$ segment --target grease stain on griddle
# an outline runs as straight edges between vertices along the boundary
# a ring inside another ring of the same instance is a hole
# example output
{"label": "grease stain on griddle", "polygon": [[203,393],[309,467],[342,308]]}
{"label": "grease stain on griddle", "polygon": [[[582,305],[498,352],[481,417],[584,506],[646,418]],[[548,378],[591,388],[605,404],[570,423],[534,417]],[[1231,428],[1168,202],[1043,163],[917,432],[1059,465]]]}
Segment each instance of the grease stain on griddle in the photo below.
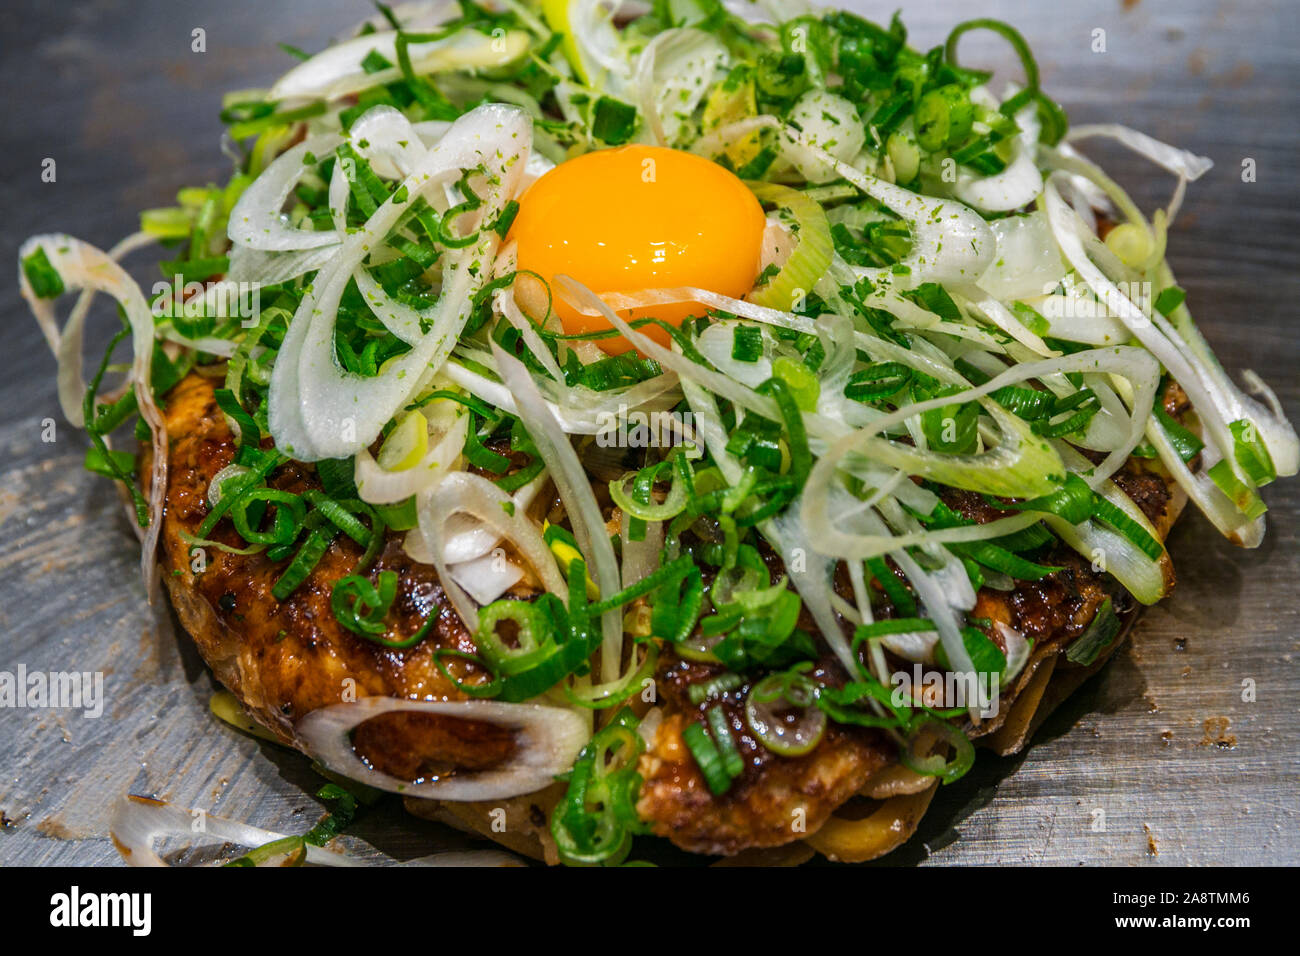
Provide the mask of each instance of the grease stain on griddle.
{"label": "grease stain on griddle", "polygon": [[1229,733],[1230,718],[1222,716],[1208,718],[1203,722],[1204,735],[1200,742],[1201,746],[1214,746],[1220,749],[1227,750],[1234,749],[1238,743],[1235,735]]}

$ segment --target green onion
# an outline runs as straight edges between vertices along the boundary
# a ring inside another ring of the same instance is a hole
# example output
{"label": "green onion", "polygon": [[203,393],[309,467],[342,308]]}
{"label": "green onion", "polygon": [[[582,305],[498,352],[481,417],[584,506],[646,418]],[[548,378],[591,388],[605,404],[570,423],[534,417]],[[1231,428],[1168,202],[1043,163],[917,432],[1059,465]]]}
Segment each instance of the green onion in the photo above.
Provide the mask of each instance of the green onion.
{"label": "green onion", "polygon": [[105,453],[98,448],[92,446],[86,449],[83,465],[85,469],[95,474],[114,479],[119,479],[122,474],[134,475],[137,464],[136,456],[128,452],[117,450],[109,450]]}
{"label": "green onion", "polygon": [[[787,671],[768,675],[751,689],[746,701],[746,718],[749,729],[767,749],[781,756],[800,756],[814,750],[823,738],[826,727],[826,713],[815,706],[820,688],[803,672],[813,666],[806,660]],[[791,710],[802,712],[792,721],[785,720],[780,712]]]}
{"label": "green onion", "polygon": [[644,744],[636,729],[638,721],[630,709],[624,708],[584,746],[567,776],[567,790],[552,812],[550,830],[562,861],[572,865],[612,865],[621,862],[630,850],[633,835],[645,829],[635,810],[642,780],[636,768],[639,755],[644,751]]}
{"label": "green onion", "polygon": [[508,456],[502,455],[487,448],[483,445],[478,433],[479,424],[476,418],[472,418],[466,436],[463,452],[467,460],[474,466],[496,475],[505,474],[512,466],[512,461]]}
{"label": "green onion", "polygon": [[1156,311],[1167,317],[1180,306],[1182,305],[1186,298],[1186,291],[1177,286],[1170,286],[1160,291],[1156,297],[1153,304]]}
{"label": "green onion", "polygon": [[846,397],[858,402],[869,403],[886,399],[898,393],[912,382],[914,374],[909,367],[898,362],[883,362],[870,365],[852,374],[844,390]]}
{"label": "green onion", "polygon": [[[943,721],[930,717],[924,717],[914,726],[907,742],[900,752],[900,759],[905,766],[919,774],[938,777],[943,784],[951,783],[965,774],[974,763],[974,749],[968,738],[957,728]],[[947,743],[952,749],[951,759],[935,753],[927,757],[920,757],[917,748],[929,734],[923,735],[923,731],[932,732],[938,737],[939,743]]]}
{"label": "green onion", "polygon": [[682,738],[695,760],[711,793],[715,796],[719,796],[727,792],[730,788],[733,778],[728,772],[721,753],[701,723],[692,723],[683,730]]}
{"label": "green onion", "polygon": [[1277,473],[1271,455],[1252,422],[1246,418],[1229,423],[1229,429],[1234,439],[1234,458],[1255,485],[1264,486],[1275,480]]}
{"label": "green onion", "polygon": [[1100,409],[1100,401],[1091,389],[1083,388],[1066,397],[1055,401],[1050,418],[1055,418],[1060,415],[1069,413],[1066,418],[1055,422],[1047,421],[1037,421],[1032,425],[1035,433],[1047,438],[1058,438],[1083,429]]}
{"label": "green onion", "polygon": [[1159,560],[1164,553],[1164,548],[1160,541],[1152,535],[1137,521],[1116,505],[1101,496],[1095,496],[1093,507],[1092,516],[1112,527],[1132,543],[1149,558],[1154,561]]}
{"label": "green onion", "polygon": [[[337,533],[334,529],[317,528],[312,530],[298,550],[290,564],[272,586],[272,594],[279,601],[283,601],[306,580],[324,555]],[[228,499],[224,495],[219,505]]]}
{"label": "green onion", "polygon": [[748,298],[759,305],[788,312],[798,303],[798,299],[814,287],[830,267],[834,250],[826,213],[820,204],[797,190],[770,183],[749,183],[750,187],[760,202],[773,203],[792,220],[791,226],[798,240],[796,246],[775,276],[749,294]]}
{"label": "green onion", "polygon": [[343,787],[333,783],[328,783],[315,793],[318,799],[337,802],[332,813],[313,827],[303,838],[306,843],[315,846],[324,846],[340,834],[354,819],[358,800],[353,794]]}
{"label": "green onion", "polygon": [[222,411],[234,421],[238,430],[240,447],[249,446],[255,448],[259,446],[261,437],[260,430],[253,418],[240,404],[231,390],[224,388],[214,390],[215,400]]}
{"label": "green onion", "polygon": [[594,138],[612,146],[622,145],[632,138],[636,128],[638,115],[635,107],[612,97],[602,95],[595,102],[592,115],[592,134]]}
{"label": "green onion", "polygon": [[[540,608],[526,601],[500,600],[488,605],[480,611],[478,628],[475,634],[475,643],[484,659],[494,671],[509,676],[528,670],[554,652],[551,628]],[[513,646],[507,643],[505,636],[499,630],[502,623],[507,621],[514,625]]]}
{"label": "green onion", "polygon": [[44,248],[38,246],[35,251],[22,259],[22,271],[37,298],[50,299],[56,298],[65,292],[65,286],[60,275],[50,262]]}
{"label": "green onion", "polygon": [[690,685],[688,689],[688,696],[692,704],[698,705],[736,689],[744,685],[744,679],[738,674],[726,672],[704,682]]}
{"label": "green onion", "polygon": [[1068,473],[1061,489],[1048,495],[1022,502],[1004,502],[994,499],[988,499],[991,504],[1003,510],[1028,511],[1039,511],[1057,515],[1073,525],[1078,525],[1093,515],[1094,493],[1084,480],[1074,473]]}
{"label": "green onion", "polygon": [[882,587],[896,612],[903,617],[914,617],[917,611],[917,606],[911,591],[891,570],[883,557],[876,557],[867,560],[866,565],[872,576]]}
{"label": "green onion", "polygon": [[709,728],[714,742],[720,755],[724,772],[733,779],[741,775],[745,766],[743,758],[738,749],[732,735],[732,729],[726,712],[723,707],[715,705],[706,711]]}
{"label": "green onion", "polygon": [[[251,544],[276,545],[287,545],[297,537],[305,517],[305,505],[299,496],[286,491],[263,487],[251,489],[239,495],[238,500],[232,504],[229,513],[236,530],[244,540]],[[256,505],[260,519],[263,504],[273,505],[275,518],[271,530],[264,532],[256,530],[249,516],[250,505]]]}
{"label": "green onion", "polygon": [[763,336],[762,331],[758,326],[738,325],[733,329],[733,342],[731,355],[734,360],[749,363],[755,363],[763,354]]}
{"label": "green onion", "polygon": [[364,636],[384,634],[386,627],[384,621],[396,596],[398,577],[395,571],[387,570],[380,573],[377,586],[367,578],[359,575],[350,575],[339,580],[332,589],[331,606],[336,618],[342,626],[356,634]]}
{"label": "green onion", "polygon": [[372,544],[373,533],[355,515],[361,514],[376,520],[375,513],[371,507],[357,499],[336,501],[317,489],[308,489],[302,496],[317,509],[325,519],[361,546],[368,547]]}
{"label": "green onion", "polygon": [[970,133],[974,119],[974,108],[966,91],[959,85],[949,84],[926,93],[917,104],[914,116],[918,144],[931,153],[963,141]]}
{"label": "green onion", "polygon": [[1090,624],[1080,636],[1071,643],[1066,652],[1068,661],[1085,666],[1091,666],[1104,650],[1110,646],[1119,632],[1121,623],[1114,611],[1110,597],[1106,598],[1097,610]]}
{"label": "green onion", "polygon": [[[133,479],[133,472],[121,467],[119,461],[110,453],[102,433],[95,430],[94,401],[108,367],[113,352],[119,343],[130,334],[130,327],[124,319],[122,327],[108,343],[102,359],[83,396],[82,404],[83,418],[88,424],[88,434],[97,456],[87,459],[88,464],[102,465],[113,477],[120,481],[131,496],[135,508],[137,521],[140,527],[147,527],[150,520],[149,505]],[[143,440],[147,440],[151,433],[147,433]],[[204,532],[200,537],[208,536]]]}
{"label": "green onion", "polygon": [[287,125],[322,114],[326,111],[326,104],[322,101],[283,111],[274,112],[255,118],[232,124],[228,131],[233,140],[241,140],[264,132],[273,127]]}
{"label": "green onion", "polygon": [[214,505],[197,530],[197,537],[208,538],[218,522],[230,509],[240,497],[263,482],[269,473],[288,460],[281,455],[273,453],[253,466],[248,473],[233,478],[222,484],[222,495],[218,502]]}
{"label": "green onion", "polygon": [[1172,448],[1184,463],[1188,463],[1204,449],[1203,441],[1166,412],[1158,395],[1154,407],[1154,416],[1168,439]]}
{"label": "green onion", "polygon": [[1208,469],[1207,474],[1219,489],[1251,520],[1256,520],[1266,512],[1267,508],[1262,499],[1255,491],[1238,478],[1227,459],[1223,459]]}

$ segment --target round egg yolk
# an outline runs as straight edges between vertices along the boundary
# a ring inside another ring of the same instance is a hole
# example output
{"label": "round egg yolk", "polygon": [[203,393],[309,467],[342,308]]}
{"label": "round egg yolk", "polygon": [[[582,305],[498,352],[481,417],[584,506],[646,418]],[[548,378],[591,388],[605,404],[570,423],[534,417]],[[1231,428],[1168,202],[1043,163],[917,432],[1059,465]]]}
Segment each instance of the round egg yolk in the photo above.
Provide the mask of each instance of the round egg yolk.
{"label": "round egg yolk", "polygon": [[[591,152],[568,161],[545,173],[523,193],[509,236],[517,242],[518,270],[534,272],[552,286],[552,306],[569,335],[603,331],[611,327],[603,316],[585,314],[565,301],[554,286],[554,277],[567,274],[597,293],[626,293],[689,286],[739,298],[751,290],[758,275],[765,216],[755,196],[735,174],[700,156],[663,147],[635,145]],[[704,314],[704,307],[693,301],[620,310],[618,314],[629,321],[650,316],[678,325],[688,316]],[[616,354],[633,347],[620,335],[596,340],[605,351]],[[665,345],[669,335],[650,323],[640,330]]]}

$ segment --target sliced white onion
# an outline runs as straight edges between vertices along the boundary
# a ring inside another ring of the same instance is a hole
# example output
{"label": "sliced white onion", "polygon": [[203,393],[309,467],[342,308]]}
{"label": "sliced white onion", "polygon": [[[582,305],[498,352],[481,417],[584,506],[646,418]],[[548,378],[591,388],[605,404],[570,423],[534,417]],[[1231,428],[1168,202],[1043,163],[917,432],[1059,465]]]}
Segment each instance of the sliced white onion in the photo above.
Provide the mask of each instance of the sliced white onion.
{"label": "sliced white onion", "polygon": [[451,578],[475,601],[482,607],[498,599],[523,578],[525,573],[521,567],[503,556],[491,553],[460,563],[447,565]]}
{"label": "sliced white onion", "polygon": [[782,156],[795,167],[803,178],[812,183],[827,183],[843,173],[837,172],[836,163],[844,163],[856,156],[865,142],[865,127],[853,104],[842,97],[822,89],[813,89],[803,94],[792,107],[789,118],[790,122],[783,130],[779,140]]}
{"label": "sliced white onion", "polygon": [[[135,867],[166,867],[170,865],[157,854],[156,845],[160,839],[180,838],[193,844],[205,837],[212,841],[252,849],[287,838],[286,834],[279,833],[204,812],[182,808],[164,801],[128,794],[115,804],[108,834],[127,865]],[[500,849],[438,853],[402,862],[399,866],[518,866],[524,863],[517,857]],[[362,860],[309,844],[304,844],[306,864],[324,866],[351,867],[373,865]],[[195,825],[201,819],[203,828],[196,837]]]}
{"label": "sliced white onion", "polygon": [[1159,141],[1141,132],[1119,124],[1084,124],[1071,127],[1065,138],[1067,142],[1074,143],[1091,138],[1109,138],[1150,160],[1176,176],[1184,177],[1189,181],[1195,181],[1211,169],[1215,163],[1210,159]]}
{"label": "sliced white onion", "polygon": [[[507,354],[493,341],[493,350],[498,370],[515,399],[519,416],[554,482],[559,496],[564,505],[580,550],[589,558],[590,572],[602,596],[608,597],[620,591],[620,578],[617,561],[599,506],[584,470],[571,444],[551,413],[526,367],[516,358]],[[621,614],[615,609],[602,616],[602,681],[613,681],[619,676],[622,662],[623,632]]]}
{"label": "sliced white onion", "polygon": [[[156,552],[161,523],[162,507],[167,488],[168,444],[166,425],[154,399],[151,378],[155,320],[138,285],[112,257],[82,241],[63,234],[46,234],[29,238],[19,249],[20,262],[41,248],[68,290],[92,290],[110,295],[120,304],[131,330],[133,360],[130,379],[136,395],[139,412],[152,433],[152,466],[149,503],[149,525],[143,536],[141,569],[150,603],[157,595]],[[85,389],[80,370],[81,327],[89,301],[79,310],[74,329],[59,339],[58,346],[60,400],[65,416],[76,428],[85,426],[80,394],[73,394],[77,385]],[[19,269],[19,289],[43,328],[56,328],[53,301],[36,296],[23,269]]]}
{"label": "sliced white onion", "polygon": [[450,407],[430,422],[430,444],[427,452],[418,463],[409,468],[398,471],[390,471],[381,467],[366,447],[360,450],[355,455],[354,480],[361,499],[372,504],[396,504],[437,484],[440,479],[459,465],[468,427],[470,417],[458,403],[446,402],[438,404]]}
{"label": "sliced white onion", "polygon": [[1049,223],[1042,212],[1033,212],[1026,215],[1006,217],[988,224],[995,241],[996,250],[993,261],[976,283],[987,292],[1003,302],[1045,295],[1055,288],[1067,271],[1053,240]]}
{"label": "sliced white onion", "polygon": [[1035,200],[1042,190],[1043,180],[1036,163],[1037,147],[1041,126],[1037,118],[1038,103],[1032,102],[1018,113],[1015,119],[1021,131],[1012,147],[1012,157],[1006,168],[995,174],[980,177],[965,167],[960,167],[953,191],[955,196],[970,205],[985,212],[1009,212],[1023,208]]}
{"label": "sliced white onion", "polygon": [[892,653],[906,660],[918,663],[931,663],[935,660],[934,649],[940,639],[939,632],[934,630],[894,634],[888,634],[881,637],[880,643]]}
{"label": "sliced white onion", "polygon": [[[329,47],[296,66],[279,79],[269,91],[268,98],[277,101],[295,99],[334,99],[402,79],[402,73],[397,66],[368,74],[362,64],[370,52],[378,53],[391,63],[397,63],[396,31],[387,30],[365,34]],[[524,31],[508,30],[496,37],[466,28],[429,43],[413,43],[408,47],[413,72],[420,75],[457,70],[502,67],[524,55],[532,41]]]}
{"label": "sliced white onion", "polygon": [[529,564],[546,590],[557,595],[567,595],[567,586],[556,565],[554,556],[537,526],[522,509],[514,508],[512,499],[493,482],[468,472],[454,472],[417,497],[417,528],[408,534],[405,540],[405,549],[414,560],[435,565],[448,596],[470,632],[477,631],[478,621],[477,606],[470,596],[452,577],[447,559],[448,525],[457,515],[469,516],[482,526],[495,533],[496,541],[507,540],[521,559]]}
{"label": "sliced white onion", "polygon": [[[154,849],[159,838],[178,837],[191,842],[226,843],[245,848],[252,849],[286,838],[286,834],[278,833],[208,813],[198,814],[194,811],[151,798],[128,794],[116,802],[109,828],[109,834],[126,864],[135,867],[169,867]],[[306,863],[329,866],[361,866],[361,862],[336,852],[306,843]],[[196,823],[201,819],[203,829],[196,831]]]}
{"label": "sliced white onion", "polygon": [[483,205],[471,215],[479,222],[490,221],[505,201],[516,194],[530,144],[531,119],[519,109],[488,103],[462,116],[427,154],[416,171],[404,181],[406,202],[385,201],[362,229],[348,237],[336,258],[321,270],[292,320],[273,370],[269,400],[269,421],[277,446],[301,461],[346,457],[371,444],[387,421],[405,404],[424,379],[438,369],[455,346],[472,309],[472,295],[483,283],[488,271],[480,266],[491,259],[500,238],[490,229],[481,229],[476,243],[446,258],[443,287],[432,326],[406,354],[391,363],[382,374],[367,379],[339,369],[334,352],[334,329],[339,301],[358,266],[373,248],[377,248],[412,200],[461,171],[482,165],[489,171],[481,188]]}
{"label": "sliced white onion", "polygon": [[290,226],[281,209],[297,184],[310,167],[306,161],[309,153],[318,159],[325,158],[344,141],[339,135],[328,134],[312,137],[287,150],[275,159],[243,192],[230,213],[227,230],[232,242],[249,248],[271,252],[301,251],[339,245],[342,236],[335,230],[316,231]]}
{"label": "sliced white onion", "polygon": [[950,198],[936,198],[920,195],[861,171],[823,149],[802,133],[786,127],[786,134],[831,167],[840,176],[908,222],[912,237],[912,250],[902,264],[909,272],[899,276],[896,269],[854,267],[854,271],[880,284],[892,285],[903,290],[912,289],[924,283],[957,284],[973,282],[985,273],[993,259],[996,244],[989,226],[977,212]]}
{"label": "sliced white onion", "polygon": [[1006,666],[1002,675],[1002,685],[1008,685],[1021,671],[1028,661],[1034,643],[1026,639],[1020,631],[1009,626],[998,620],[994,626],[1005,642]]}
{"label": "sliced white onion", "polygon": [[686,122],[710,88],[716,72],[726,66],[728,59],[726,48],[712,34],[688,28],[663,30],[642,49],[635,70],[635,84],[638,100],[650,134],[657,145],[674,146]]}
{"label": "sliced white onion", "polygon": [[741,324],[723,321],[711,325],[697,338],[696,345],[699,351],[720,371],[752,389],[758,387],[772,376],[772,361],[769,355],[772,344],[771,337],[764,332],[764,353],[752,362],[738,360],[732,357],[735,331]]}
{"label": "sliced white onion", "polygon": [[[378,789],[413,797],[459,801],[500,800],[540,790],[554,782],[554,777],[571,769],[576,757],[591,736],[586,721],[571,709],[483,700],[451,701],[425,701],[369,696],[354,702],[326,706],[303,716],[295,728],[308,753],[331,771]],[[376,716],[395,712],[429,714],[492,724],[515,731],[515,748],[503,765],[480,771],[457,771],[443,779],[413,783],[382,772],[368,765],[356,754],[350,736],[357,726]]]}

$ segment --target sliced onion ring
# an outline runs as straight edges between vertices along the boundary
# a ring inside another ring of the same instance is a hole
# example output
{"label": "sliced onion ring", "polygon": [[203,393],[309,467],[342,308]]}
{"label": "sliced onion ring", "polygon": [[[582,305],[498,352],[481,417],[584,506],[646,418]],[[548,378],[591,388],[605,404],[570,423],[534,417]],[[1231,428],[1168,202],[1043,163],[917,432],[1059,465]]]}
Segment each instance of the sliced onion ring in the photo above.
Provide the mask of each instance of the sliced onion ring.
{"label": "sliced onion ring", "polygon": [[[335,704],[309,713],[297,723],[296,730],[308,753],[332,771],[375,788],[408,796],[457,801],[473,801],[503,799],[541,790],[552,783],[555,775],[568,771],[590,736],[587,722],[574,711],[560,708],[482,700],[456,701],[418,701],[385,697],[366,697],[354,702]],[[357,754],[349,737],[358,725],[378,715],[397,711],[438,715],[505,726],[516,730],[516,748],[503,766],[419,783],[401,780],[367,765]]]}

